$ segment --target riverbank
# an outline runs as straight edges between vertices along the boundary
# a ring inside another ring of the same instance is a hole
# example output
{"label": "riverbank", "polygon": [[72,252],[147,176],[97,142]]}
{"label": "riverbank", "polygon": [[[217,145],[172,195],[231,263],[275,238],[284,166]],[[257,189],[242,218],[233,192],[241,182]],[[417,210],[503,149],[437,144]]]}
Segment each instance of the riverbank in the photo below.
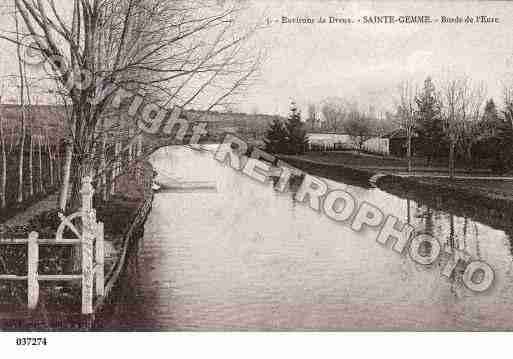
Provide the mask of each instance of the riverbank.
{"label": "riverbank", "polygon": [[[456,180],[452,183],[448,180],[424,178],[409,178],[389,175],[378,178],[376,184],[378,188],[402,198],[409,199],[436,209],[447,211],[464,218],[471,218],[495,228],[503,230],[509,234],[513,233],[513,189],[493,189],[491,184],[485,184],[479,182],[480,186],[472,185],[472,181],[465,183],[470,180]],[[512,182],[508,180],[508,184],[501,183],[505,187],[513,186]]]}
{"label": "riverbank", "polygon": [[[408,161],[404,158],[387,155],[361,153],[357,153],[353,151],[332,151],[330,152],[309,152],[300,156],[288,156],[288,157],[311,161],[331,165],[340,165],[350,167],[354,169],[364,170],[372,172],[399,173],[406,173],[408,169]],[[443,159],[438,159],[434,161],[428,166],[424,157],[413,157],[412,162],[413,172],[419,174],[438,174],[447,172],[447,160]],[[484,168],[475,168],[471,170],[467,169],[463,164],[456,163],[456,173],[462,175],[486,175],[491,174],[491,170]]]}
{"label": "riverbank", "polygon": [[473,219],[509,233],[513,233],[513,182],[512,178],[506,179],[480,177],[477,179],[470,176],[464,176],[451,180],[447,178],[431,177],[427,174],[411,177],[384,172],[378,170],[370,171],[327,161],[313,161],[308,155],[302,156],[285,156],[278,156],[284,161],[310,174],[349,184],[366,188],[370,187],[369,179],[376,174],[385,174],[377,179],[374,185],[380,189],[404,199],[409,199],[436,209],[447,211],[459,216]]}
{"label": "riverbank", "polygon": [[375,174],[369,171],[352,168],[341,164],[319,162],[296,156],[280,155],[277,157],[290,165],[295,167],[312,175],[327,178],[332,180],[366,188],[370,187],[369,179]]}
{"label": "riverbank", "polygon": [[[95,197],[94,205],[98,220],[104,222],[105,234],[105,271],[106,287],[112,288],[117,278],[130,239],[143,236],[140,230],[143,226],[140,215],[141,209],[148,211],[147,205],[151,202],[153,194],[151,187],[153,176],[153,169],[149,162],[142,162],[116,180],[116,194],[112,196],[108,202],[102,202],[99,195]],[[32,314],[26,310],[26,281],[0,282],[0,330],[73,330],[83,328],[84,321],[81,315],[81,286],[79,282],[41,282],[39,306]],[[24,224],[6,228],[2,234],[4,238],[26,238],[30,231],[38,231],[42,237],[53,238],[60,221],[54,204],[48,204],[49,208],[44,208]],[[73,262],[70,246],[43,246],[40,250],[39,272],[43,274],[75,274],[77,266]],[[1,265],[0,269],[2,274],[26,275],[26,246],[2,246],[0,250]]]}
{"label": "riverbank", "polygon": [[[217,190],[213,192],[200,186],[188,191],[177,189],[155,195],[153,207],[145,227],[144,241],[134,241],[114,299],[115,306],[108,306],[113,315],[98,330],[114,331],[247,330],[350,330],[366,328],[386,330],[450,330],[504,328],[511,327],[511,316],[505,316],[511,305],[511,293],[508,281],[497,280],[493,294],[473,295],[456,280],[439,278],[447,257],[435,265],[424,269],[410,260],[376,243],[375,238],[378,232],[371,229],[355,232],[347,224],[334,221],[293,200],[290,192],[280,193],[243,175],[209,155],[178,146],[156,152],[151,158],[156,170],[182,183],[200,184],[204,182],[215,182]],[[458,217],[451,212],[437,211],[405,200],[375,188],[364,190],[340,183],[331,183],[334,187],[360,195],[357,200],[379,205],[383,212],[394,216],[421,230],[428,230],[444,244],[451,243],[490,264],[500,279],[509,273],[511,261],[509,238],[501,231],[495,230],[482,223]]]}

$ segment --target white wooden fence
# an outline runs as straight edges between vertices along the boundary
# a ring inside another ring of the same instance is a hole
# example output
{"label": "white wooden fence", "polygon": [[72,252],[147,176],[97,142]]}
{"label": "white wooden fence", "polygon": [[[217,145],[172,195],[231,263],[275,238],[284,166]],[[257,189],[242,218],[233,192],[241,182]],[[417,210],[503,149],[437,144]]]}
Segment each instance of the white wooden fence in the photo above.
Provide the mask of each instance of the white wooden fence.
{"label": "white wooden fence", "polygon": [[[16,281],[27,280],[28,308],[32,310],[37,308],[39,297],[39,281],[71,281],[80,280],[82,287],[82,314],[92,314],[93,308],[94,290],[97,296],[104,296],[104,231],[103,222],[96,222],[96,213],[92,206],[94,190],[92,186],[90,177],[85,177],[82,182],[81,194],[82,200],[81,210],[66,217],[60,213],[61,223],[57,230],[55,239],[40,239],[38,232],[30,232],[28,239],[0,239],[0,245],[28,245],[27,258],[28,267],[26,276],[21,276],[6,274],[0,275],[0,280]],[[81,245],[82,269],[81,274],[60,274],[44,275],[38,273],[39,245]],[[77,238],[63,238],[63,233],[68,228]]]}

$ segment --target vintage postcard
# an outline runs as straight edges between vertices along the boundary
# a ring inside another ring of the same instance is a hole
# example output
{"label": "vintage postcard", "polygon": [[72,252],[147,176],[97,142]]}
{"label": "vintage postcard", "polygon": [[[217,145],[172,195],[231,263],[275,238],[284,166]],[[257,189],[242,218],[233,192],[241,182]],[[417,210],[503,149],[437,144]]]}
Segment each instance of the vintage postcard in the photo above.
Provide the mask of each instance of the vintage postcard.
{"label": "vintage postcard", "polygon": [[[0,331],[76,331],[111,332],[144,331],[510,331],[513,324],[513,2],[306,1],[150,0],[2,0],[0,7],[0,255]],[[16,337],[16,345],[46,346],[46,335]]]}

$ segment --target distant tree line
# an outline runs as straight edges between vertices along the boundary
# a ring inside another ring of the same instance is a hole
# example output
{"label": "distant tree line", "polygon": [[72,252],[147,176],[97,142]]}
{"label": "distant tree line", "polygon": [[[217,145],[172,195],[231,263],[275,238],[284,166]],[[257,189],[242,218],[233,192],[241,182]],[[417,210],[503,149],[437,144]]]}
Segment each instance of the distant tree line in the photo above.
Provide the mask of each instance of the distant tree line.
{"label": "distant tree line", "polygon": [[[504,109],[500,111],[492,98],[486,99],[484,83],[473,82],[468,76],[458,76],[439,82],[438,90],[430,76],[425,79],[423,86],[420,90],[416,88],[409,82],[403,82],[399,87],[400,94],[395,117],[400,127],[407,132],[407,146],[411,149],[412,137],[416,135],[416,153],[426,157],[426,164],[430,166],[433,160],[447,158],[450,177],[454,176],[455,162],[459,162],[471,169],[478,165],[482,167],[485,162],[494,172],[504,172],[512,168],[511,154],[513,143],[513,103],[506,100]],[[411,160],[412,153],[407,151],[407,157]]]}
{"label": "distant tree line", "polygon": [[450,176],[453,177],[456,162],[471,169],[477,166],[490,168],[496,173],[505,172],[513,168],[512,154],[513,146],[513,91],[505,90],[503,107],[499,109],[494,99],[486,97],[485,85],[481,82],[474,81],[465,75],[456,76],[448,74],[445,79],[436,82],[428,76],[420,87],[412,81],[402,81],[397,88],[394,110],[378,114],[372,106],[364,110],[357,103],[334,97],[328,98],[317,104],[309,104],[305,128],[310,132],[344,133],[350,136],[355,146],[361,150],[366,140],[376,136],[392,136],[398,129],[404,138],[404,154],[408,160],[408,169],[412,171],[412,157],[421,155],[426,158],[426,165],[430,166],[435,162],[447,161]]}

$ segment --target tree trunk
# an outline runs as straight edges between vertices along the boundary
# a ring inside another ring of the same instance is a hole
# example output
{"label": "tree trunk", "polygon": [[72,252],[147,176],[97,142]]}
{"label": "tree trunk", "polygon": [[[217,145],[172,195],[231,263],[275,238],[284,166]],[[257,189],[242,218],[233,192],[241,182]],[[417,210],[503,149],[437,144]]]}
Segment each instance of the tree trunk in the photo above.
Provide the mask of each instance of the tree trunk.
{"label": "tree trunk", "polygon": [[68,200],[70,183],[71,169],[73,153],[73,143],[66,143],[64,164],[63,169],[63,174],[62,178],[61,191],[59,201],[59,206],[60,210],[64,212],[66,208]]}
{"label": "tree trunk", "polygon": [[469,169],[472,174],[473,166],[472,149],[472,145],[469,145],[466,150],[467,164],[468,162]]}
{"label": "tree trunk", "polygon": [[42,193],[44,192],[43,175],[42,153],[42,141],[41,139],[42,135],[41,133],[38,137],[38,153],[39,173],[39,192]]}
{"label": "tree trunk", "polygon": [[15,142],[18,142],[16,141],[15,140],[15,132],[14,125],[11,129],[10,144],[9,149],[9,153],[12,153],[13,151],[13,147]]}
{"label": "tree trunk", "polygon": [[25,130],[25,117],[24,94],[24,73],[22,64],[21,47],[19,40],[19,28],[17,12],[15,6],[15,12],[14,16],[15,20],[17,40],[18,40],[17,49],[18,66],[20,78],[20,94],[21,116],[21,142],[19,155],[18,170],[18,187],[17,202],[19,203],[23,202],[23,174],[24,154]]}
{"label": "tree trunk", "polygon": [[27,99],[27,114],[29,114],[27,119],[30,121],[29,126],[30,141],[29,144],[29,162],[28,166],[29,174],[29,197],[33,197],[34,193],[34,187],[33,164],[33,128],[34,114],[32,108],[30,92],[30,87],[26,77],[26,65],[24,62],[23,66],[23,70],[25,78],[24,83],[25,83]]}
{"label": "tree trunk", "polygon": [[55,163],[55,167],[56,173],[55,178],[57,185],[60,185],[61,179],[61,170],[62,166],[61,161],[60,149],[58,145],[56,145],[54,159]]}
{"label": "tree trunk", "polygon": [[22,104],[22,126],[21,141],[19,155],[18,160],[19,158],[18,167],[18,189],[17,202],[19,203],[23,202],[24,197],[23,195],[24,188],[23,174],[24,156],[25,128],[24,111],[24,107]]}
{"label": "tree trunk", "polygon": [[450,143],[449,156],[449,178],[452,180],[454,178],[455,156],[455,145],[454,141],[451,141]]}
{"label": "tree trunk", "polygon": [[34,196],[34,192],[33,173],[33,141],[32,128],[32,124],[31,127],[30,133],[29,152],[29,193],[30,197]]}
{"label": "tree trunk", "polygon": [[410,224],[411,219],[410,208],[410,201],[407,197],[406,201],[407,207],[407,224]]}
{"label": "tree trunk", "polygon": [[1,208],[5,208],[6,206],[6,185],[7,163],[6,165],[7,157],[6,159],[5,141],[3,127],[3,118],[0,117],[0,138],[2,149],[2,178],[0,188],[0,192]]}
{"label": "tree trunk", "polygon": [[115,149],[114,157],[111,182],[110,194],[112,195],[115,194],[116,188],[116,177],[118,176],[120,167],[119,162],[119,155],[120,149],[119,142],[116,141],[114,151]]}
{"label": "tree trunk", "polygon": [[55,183],[54,178],[54,177],[53,156],[51,148],[51,145],[49,136],[46,136],[46,141],[48,153],[49,166],[50,178],[50,186],[53,187]]}
{"label": "tree trunk", "polygon": [[102,140],[100,158],[101,183],[102,193],[102,197],[103,201],[107,201],[108,199],[107,177],[106,174],[106,137],[105,133],[102,133]]}
{"label": "tree trunk", "polygon": [[408,131],[407,140],[407,160],[408,170],[408,174],[411,174],[412,170],[412,165],[411,154],[412,156],[411,149],[412,151],[411,144],[411,135],[410,131]]}

